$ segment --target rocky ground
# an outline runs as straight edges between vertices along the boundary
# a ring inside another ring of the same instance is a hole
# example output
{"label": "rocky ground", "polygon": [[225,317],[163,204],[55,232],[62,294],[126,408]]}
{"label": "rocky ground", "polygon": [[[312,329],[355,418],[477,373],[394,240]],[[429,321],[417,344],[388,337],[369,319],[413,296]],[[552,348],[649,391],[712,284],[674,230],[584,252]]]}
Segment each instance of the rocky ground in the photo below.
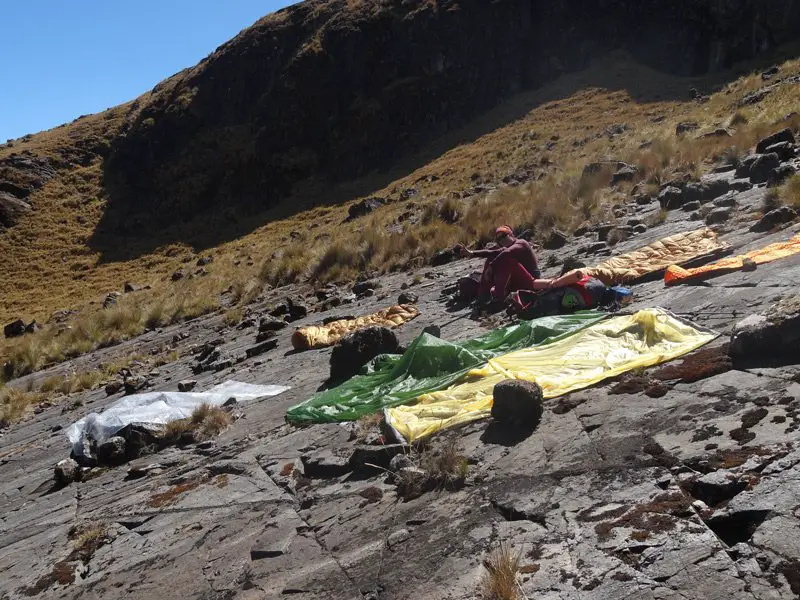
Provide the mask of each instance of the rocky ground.
{"label": "rocky ground", "polygon": [[[100,410],[122,396],[99,390],[71,396],[70,402],[50,407],[1,433],[0,466],[4,510],[0,524],[0,598],[280,598],[479,598],[484,557],[502,541],[521,551],[522,588],[528,598],[626,598],[630,599],[791,598],[800,596],[800,450],[797,433],[800,404],[800,365],[769,362],[763,354],[732,366],[723,348],[734,325],[746,316],[768,311],[779,299],[795,294],[800,277],[800,257],[793,257],[689,286],[665,288],[661,279],[636,285],[634,309],[659,305],[722,333],[719,339],[667,372],[656,368],[549,401],[538,429],[521,437],[482,421],[438,437],[454,439],[470,464],[465,486],[455,491],[432,491],[410,501],[399,500],[384,471],[364,464],[388,465],[392,448],[360,445],[352,424],[293,427],[284,422],[286,408],[310,396],[326,380],[331,349],[291,352],[291,326],[279,331],[276,348],[245,358],[247,349],[255,346],[259,319],[286,294],[295,297],[311,290],[288,288],[252,308],[240,327],[227,326],[219,315],[151,332],[121,346],[132,354],[170,347],[181,357],[147,375],[151,389],[175,390],[180,380],[195,379],[199,391],[227,379],[292,386],[284,395],[241,405],[243,416],[214,441],[167,449],[119,467],[93,470],[88,480],[59,488],[53,481],[53,465],[70,453],[64,429],[87,412]],[[706,176],[705,193],[680,185],[664,194],[675,208],[658,224],[658,199],[641,197],[617,208],[616,222],[632,236],[612,247],[599,242],[608,230],[590,231],[558,250],[541,252],[549,273],[560,272],[559,260],[572,254],[589,263],[713,221],[737,253],[782,240],[800,231],[798,224],[759,233],[749,231],[760,216],[766,188],[731,170]],[[468,309],[450,309],[441,293],[456,277],[479,267],[478,261],[462,261],[383,278],[374,295],[295,321],[298,326],[336,315],[363,314],[394,303],[405,284],[419,297],[420,316],[397,330],[403,344],[409,342],[426,326],[438,324],[445,339],[466,339],[502,322],[505,316],[472,321]],[[96,352],[29,378],[38,380],[67,368],[85,370],[120,352],[120,346]],[[209,344],[219,350],[218,368],[229,357],[230,367],[193,373],[197,350]]]}

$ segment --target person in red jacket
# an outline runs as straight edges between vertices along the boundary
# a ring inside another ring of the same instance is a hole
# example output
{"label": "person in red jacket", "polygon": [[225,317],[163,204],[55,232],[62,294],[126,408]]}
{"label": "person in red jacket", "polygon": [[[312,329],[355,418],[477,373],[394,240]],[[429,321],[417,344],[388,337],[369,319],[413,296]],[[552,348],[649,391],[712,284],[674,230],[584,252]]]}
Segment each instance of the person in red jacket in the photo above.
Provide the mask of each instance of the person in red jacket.
{"label": "person in red jacket", "polygon": [[478,293],[478,299],[484,299],[488,297],[495,300],[503,300],[512,292],[520,290],[532,290],[538,287],[534,282],[542,276],[535,253],[529,242],[515,237],[511,228],[505,225],[497,228],[495,234],[495,239],[499,247],[495,249],[473,250],[466,249],[463,245],[459,245],[458,249],[462,257],[487,258],[481,277]]}

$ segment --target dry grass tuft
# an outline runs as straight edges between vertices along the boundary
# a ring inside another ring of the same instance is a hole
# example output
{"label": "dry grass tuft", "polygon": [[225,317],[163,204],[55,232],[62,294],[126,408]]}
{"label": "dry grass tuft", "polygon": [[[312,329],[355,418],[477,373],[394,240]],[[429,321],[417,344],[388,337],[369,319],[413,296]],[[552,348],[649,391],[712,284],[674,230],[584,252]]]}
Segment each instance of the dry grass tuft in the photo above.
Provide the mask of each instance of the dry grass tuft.
{"label": "dry grass tuft", "polygon": [[769,188],[764,197],[762,208],[762,213],[767,213],[778,208],[783,205],[782,195],[778,188]]}
{"label": "dry grass tuft", "polygon": [[22,419],[30,407],[39,403],[47,397],[40,393],[7,387],[0,388],[0,428],[8,427],[9,425]]}
{"label": "dry grass tuft", "polygon": [[466,478],[469,467],[468,460],[459,452],[457,439],[452,439],[441,443],[413,451],[409,457],[414,468],[406,471],[401,471],[397,476],[397,487],[398,495],[406,500],[411,500],[428,491],[437,490],[456,490],[462,487]]}
{"label": "dry grass tuft", "polygon": [[483,564],[486,570],[481,582],[483,596],[488,600],[516,600],[520,598],[517,576],[520,567],[521,555],[520,551],[515,552],[507,545],[501,542],[498,547],[494,549],[484,561]]}
{"label": "dry grass tuft", "polygon": [[107,524],[100,522],[90,522],[74,529],[69,533],[72,540],[73,552],[80,556],[86,556],[91,557],[95,550],[105,543],[108,531]]}
{"label": "dry grass tuft", "polygon": [[229,427],[233,420],[231,416],[225,409],[204,403],[195,409],[189,418],[170,421],[165,428],[163,439],[168,442],[175,443],[184,441],[189,442],[206,440],[214,437]]}

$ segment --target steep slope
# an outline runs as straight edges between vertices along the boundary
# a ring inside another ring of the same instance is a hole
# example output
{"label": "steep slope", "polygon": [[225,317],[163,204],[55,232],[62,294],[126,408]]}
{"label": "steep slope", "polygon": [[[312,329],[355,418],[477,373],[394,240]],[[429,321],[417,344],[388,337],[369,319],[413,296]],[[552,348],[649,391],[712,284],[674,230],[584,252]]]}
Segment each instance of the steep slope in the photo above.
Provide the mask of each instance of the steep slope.
{"label": "steep slope", "polygon": [[642,2],[599,1],[581,2],[424,0],[366,2],[335,0],[302,3],[259,21],[195,67],[158,86],[125,135],[115,140],[106,170],[111,193],[111,207],[120,209],[107,225],[142,231],[195,217],[199,211],[224,205],[254,212],[281,203],[296,182],[312,177],[346,181],[387,166],[514,93],[539,86],[561,74],[586,67],[591,59],[611,49],[627,49],[643,64],[672,74],[695,75],[718,70],[796,37],[800,30],[800,3],[792,2],[763,3],[747,0],[730,2],[653,0]]}

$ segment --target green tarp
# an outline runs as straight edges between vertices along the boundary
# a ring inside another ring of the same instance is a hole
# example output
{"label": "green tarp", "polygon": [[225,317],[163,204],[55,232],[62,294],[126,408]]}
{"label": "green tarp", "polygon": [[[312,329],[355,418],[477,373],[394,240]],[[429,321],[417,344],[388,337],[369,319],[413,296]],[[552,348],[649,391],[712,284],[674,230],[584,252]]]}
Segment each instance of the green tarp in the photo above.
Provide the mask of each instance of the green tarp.
{"label": "green tarp", "polygon": [[551,343],[568,336],[605,318],[608,314],[595,311],[582,311],[568,315],[552,316],[526,321],[490,332],[477,338],[460,343],[452,343],[427,334],[420,335],[403,355],[382,355],[365,367],[365,373],[354,377],[338,386],[319,393],[302,403],[292,407],[287,412],[287,420],[298,423],[351,421],[387,408],[410,403],[420,395],[440,390],[456,382],[471,369],[481,366],[492,358],[531,346]]}

